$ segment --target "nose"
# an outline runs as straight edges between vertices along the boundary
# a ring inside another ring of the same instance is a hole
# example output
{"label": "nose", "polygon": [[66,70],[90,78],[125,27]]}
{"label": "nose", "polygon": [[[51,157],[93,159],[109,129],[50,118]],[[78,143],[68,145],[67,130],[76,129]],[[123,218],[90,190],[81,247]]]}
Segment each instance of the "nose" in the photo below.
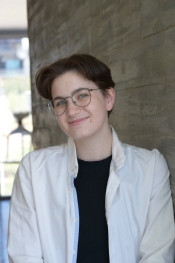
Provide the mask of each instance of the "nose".
{"label": "nose", "polygon": [[69,100],[67,100],[67,103],[66,112],[68,116],[73,116],[77,114],[81,111],[81,108],[76,105],[73,101],[72,98],[69,98]]}

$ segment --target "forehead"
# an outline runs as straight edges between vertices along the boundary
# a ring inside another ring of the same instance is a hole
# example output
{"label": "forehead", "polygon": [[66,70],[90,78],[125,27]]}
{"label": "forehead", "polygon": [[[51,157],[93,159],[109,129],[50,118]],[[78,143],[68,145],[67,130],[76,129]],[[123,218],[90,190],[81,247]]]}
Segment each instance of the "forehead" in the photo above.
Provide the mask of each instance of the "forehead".
{"label": "forehead", "polygon": [[58,95],[62,96],[66,96],[70,94],[77,89],[82,88],[88,88],[97,87],[94,82],[90,81],[86,79],[78,73],[76,72],[71,71],[63,74],[54,79],[53,83],[52,81],[51,89],[52,97],[58,96]]}

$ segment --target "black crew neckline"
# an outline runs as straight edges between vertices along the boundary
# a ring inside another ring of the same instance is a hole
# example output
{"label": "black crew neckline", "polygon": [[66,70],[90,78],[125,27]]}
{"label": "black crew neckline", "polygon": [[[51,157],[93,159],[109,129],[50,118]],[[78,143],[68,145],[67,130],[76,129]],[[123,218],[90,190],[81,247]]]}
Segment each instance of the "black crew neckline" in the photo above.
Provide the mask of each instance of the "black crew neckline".
{"label": "black crew neckline", "polygon": [[94,163],[108,161],[110,159],[112,159],[112,155],[109,156],[105,158],[100,160],[88,161],[77,158],[78,162],[90,163]]}

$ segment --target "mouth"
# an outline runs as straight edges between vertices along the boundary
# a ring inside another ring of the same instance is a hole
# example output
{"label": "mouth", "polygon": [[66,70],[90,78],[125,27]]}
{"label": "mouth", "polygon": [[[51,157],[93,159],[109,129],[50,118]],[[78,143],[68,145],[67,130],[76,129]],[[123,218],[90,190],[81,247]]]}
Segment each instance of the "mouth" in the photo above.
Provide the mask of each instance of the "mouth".
{"label": "mouth", "polygon": [[90,117],[83,117],[85,118],[80,118],[69,122],[69,126],[70,125],[74,126],[79,124],[83,122],[89,118]]}

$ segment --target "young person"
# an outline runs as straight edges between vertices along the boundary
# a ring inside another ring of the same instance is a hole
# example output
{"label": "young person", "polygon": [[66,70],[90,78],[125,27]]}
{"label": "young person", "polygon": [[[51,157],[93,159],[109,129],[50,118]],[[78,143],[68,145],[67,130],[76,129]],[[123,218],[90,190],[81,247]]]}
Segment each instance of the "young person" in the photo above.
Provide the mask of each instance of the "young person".
{"label": "young person", "polygon": [[115,101],[114,83],[109,68],[103,63],[90,55],[76,54],[67,58],[59,60],[54,63],[40,69],[36,76],[36,84],[39,94],[44,98],[49,99],[48,108],[55,117],[62,130],[69,136],[67,144],[35,151],[24,157],[19,167],[15,180],[11,202],[9,226],[8,249],[10,263],[118,263],[174,263],[174,225],[172,201],[169,180],[169,172],[164,157],[156,150],[150,151],[121,143],[114,129],[109,125],[108,118]]}

